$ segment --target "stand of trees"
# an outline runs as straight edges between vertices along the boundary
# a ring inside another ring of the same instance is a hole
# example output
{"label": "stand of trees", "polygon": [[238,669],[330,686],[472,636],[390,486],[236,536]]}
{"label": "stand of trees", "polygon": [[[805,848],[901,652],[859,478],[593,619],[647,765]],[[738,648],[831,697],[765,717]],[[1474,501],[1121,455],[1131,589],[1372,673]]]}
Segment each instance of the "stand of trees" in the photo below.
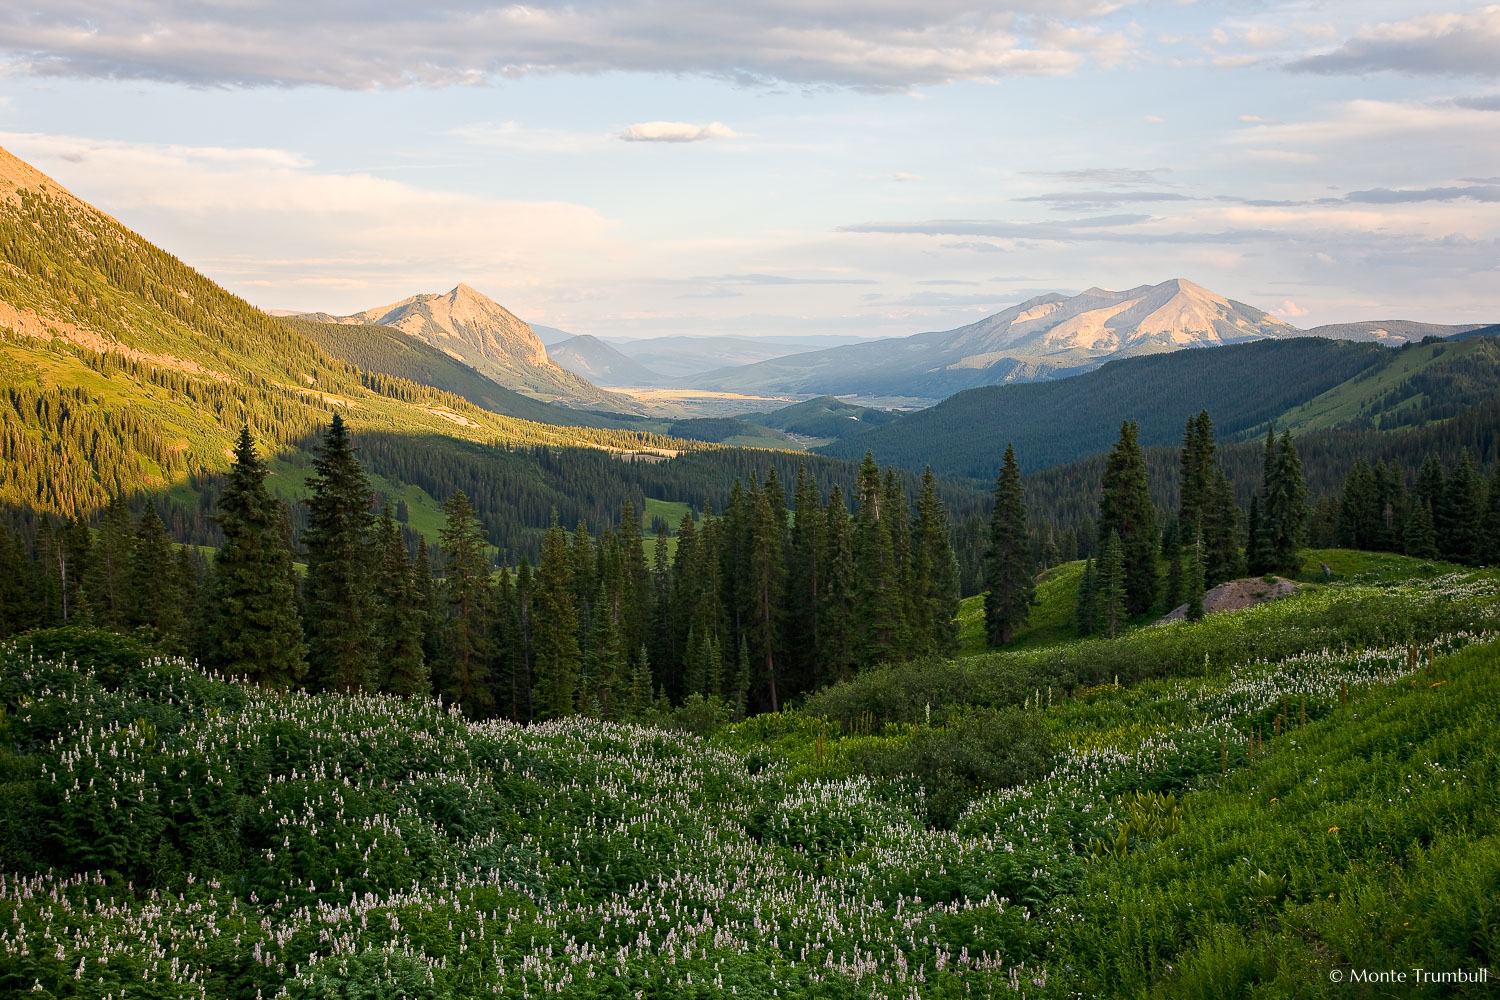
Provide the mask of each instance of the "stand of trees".
{"label": "stand of trees", "polygon": [[567,533],[554,516],[535,565],[496,566],[484,526],[463,491],[448,497],[439,551],[408,547],[389,503],[379,510],[345,424],[336,415],[319,448],[295,548],[291,509],[265,489],[266,466],[246,428],[213,516],[223,540],[210,567],[189,548],[175,550],[154,507],[137,519],[117,496],[93,533],[84,522],[42,520],[33,546],[6,532],[0,539],[0,635],[53,624],[88,623],[144,637],[226,671],[270,686],[441,694],[471,713],[529,720],[583,714],[620,719],[691,701],[736,714],[771,708],[880,662],[949,654],[957,647],[958,575],[947,516],[933,475],[923,476],[915,506],[898,475],[867,458],[858,471],[852,514],[837,484],[826,497],[811,474],[800,470],[790,499],[775,471],[734,484],[722,515],[685,516],[671,540],[662,531],[648,547],[637,511],[627,497],[617,527],[593,538],[583,520]]}

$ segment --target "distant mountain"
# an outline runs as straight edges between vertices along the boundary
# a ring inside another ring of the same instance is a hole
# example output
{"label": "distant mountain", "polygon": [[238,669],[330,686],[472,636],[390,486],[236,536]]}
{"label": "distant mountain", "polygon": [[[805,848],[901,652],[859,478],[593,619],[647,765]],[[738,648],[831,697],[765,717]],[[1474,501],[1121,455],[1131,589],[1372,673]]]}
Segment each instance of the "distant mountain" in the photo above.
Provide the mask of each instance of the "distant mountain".
{"label": "distant mountain", "polygon": [[1418,341],[1430,336],[1449,338],[1481,329],[1484,324],[1447,325],[1405,320],[1385,320],[1332,324],[1311,328],[1306,331],[1306,335],[1345,340],[1377,342],[1399,347],[1403,343]]}
{"label": "distant mountain", "polygon": [[447,293],[416,295],[393,304],[381,306],[348,316],[336,317],[325,314],[306,314],[302,318],[325,322],[387,325],[442,350],[504,386],[547,400],[572,405],[640,412],[640,407],[628,397],[604,391],[553,363],[533,329],[502,306],[462,282]]}
{"label": "distant mountain", "polygon": [[973,324],[954,330],[876,341],[776,359],[744,367],[707,373],[697,381],[704,388],[749,392],[801,392],[942,397],[973,386],[1044,379],[1083,372],[1115,359],[1263,339],[1299,336],[1302,332],[1256,308],[1221,297],[1187,280],[1177,279],[1118,292],[1093,288],[1070,298],[1053,293],[1034,298]]}
{"label": "distant mountain", "polygon": [[555,364],[600,386],[653,386],[663,383],[663,377],[630,357],[591,335],[579,335],[548,346],[548,353]]}
{"label": "distant mountain", "polygon": [[896,412],[855,405],[832,396],[823,396],[797,403],[780,409],[746,414],[740,418],[748,422],[806,437],[842,439],[893,421],[900,415]]}
{"label": "distant mountain", "polygon": [[663,376],[677,379],[679,384],[697,388],[696,375],[730,366],[739,366],[809,350],[806,341],[790,343],[778,338],[667,336],[653,339],[631,340],[614,340],[610,342],[617,350]]}
{"label": "distant mountain", "polygon": [[566,426],[613,427],[627,425],[638,417],[616,419],[542,401],[505,387],[435,347],[394,328],[377,324],[324,323],[288,316],[281,320],[332,355],[369,372],[385,374],[455,394],[494,413],[547,424]]}
{"label": "distant mountain", "polygon": [[1077,377],[1036,383],[981,387],[961,392],[928,409],[903,415],[890,423],[816,449],[829,456],[856,460],[870,450],[877,461],[916,470],[930,464],[935,472],[989,481],[995,474],[1007,443],[1013,443],[1024,471],[1031,473],[1107,451],[1117,438],[1122,420],[1137,420],[1142,446],[1168,446],[1180,442],[1186,418],[1207,408],[1220,441],[1262,435],[1268,422],[1297,434],[1319,429],[1421,426],[1500,396],[1500,340],[1482,338],[1389,348],[1376,343],[1301,337],[1114,361]]}
{"label": "distant mountain", "polygon": [[532,323],[531,328],[543,345],[549,347],[557,343],[573,338],[576,334],[548,326]]}

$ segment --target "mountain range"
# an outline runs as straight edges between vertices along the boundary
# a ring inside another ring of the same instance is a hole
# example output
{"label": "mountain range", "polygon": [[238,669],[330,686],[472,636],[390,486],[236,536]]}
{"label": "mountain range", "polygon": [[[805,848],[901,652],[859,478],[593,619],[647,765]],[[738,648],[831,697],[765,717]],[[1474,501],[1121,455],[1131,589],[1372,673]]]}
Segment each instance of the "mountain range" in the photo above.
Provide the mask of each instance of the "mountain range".
{"label": "mountain range", "polygon": [[389,326],[435,347],[504,386],[546,400],[574,406],[602,408],[623,412],[640,412],[640,406],[627,396],[607,392],[553,362],[541,341],[529,325],[491,299],[462,282],[446,293],[422,294],[346,316],[332,316],[325,313],[302,314],[299,318],[328,323]]}
{"label": "mountain range", "polygon": [[1401,321],[1354,323],[1303,331],[1250,305],[1226,298],[1181,278],[1119,291],[1093,288],[1071,297],[1053,293],[1034,298],[959,329],[838,347],[712,371],[696,378],[694,384],[703,388],[752,393],[807,393],[917,396],[938,399],[975,386],[1053,379],[1086,372],[1112,360],[1262,340],[1315,336],[1398,344],[1433,334],[1449,335],[1471,329]]}
{"label": "mountain range", "polygon": [[555,364],[599,386],[619,386],[642,387],[661,385],[666,380],[660,375],[596,337],[589,335],[577,335],[547,346],[548,354]]}

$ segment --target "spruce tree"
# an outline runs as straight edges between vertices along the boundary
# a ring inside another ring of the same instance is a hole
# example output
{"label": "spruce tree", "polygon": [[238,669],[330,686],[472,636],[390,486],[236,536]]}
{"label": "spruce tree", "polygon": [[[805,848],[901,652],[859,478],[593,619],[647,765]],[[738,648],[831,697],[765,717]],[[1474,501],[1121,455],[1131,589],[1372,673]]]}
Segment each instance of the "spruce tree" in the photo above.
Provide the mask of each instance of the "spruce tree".
{"label": "spruce tree", "polygon": [[1159,543],[1154,505],[1150,495],[1143,453],[1138,441],[1138,428],[1133,420],[1122,423],[1119,440],[1107,458],[1100,509],[1099,533],[1104,540],[1112,532],[1119,536],[1122,551],[1126,612],[1134,614],[1148,610],[1157,598],[1158,569],[1157,556]]}
{"label": "spruce tree", "polygon": [[1201,520],[1201,554],[1207,585],[1211,587],[1240,576],[1243,569],[1240,550],[1241,512],[1236,501],[1234,490],[1222,468],[1214,468],[1211,478]]}
{"label": "spruce tree", "polygon": [[285,688],[300,682],[306,671],[305,647],[297,607],[291,549],[285,537],[282,506],[268,494],[264,482],[268,470],[256,452],[248,427],[241,432],[225,488],[219,500],[215,519],[223,534],[223,543],[215,555],[211,603],[215,613],[207,628],[206,645],[212,667],[270,687]]}
{"label": "spruce tree", "polygon": [[1098,614],[1102,629],[1111,638],[1116,637],[1123,628],[1128,611],[1126,570],[1124,548],[1117,530],[1111,529],[1103,547],[1098,570],[1097,597]]}
{"label": "spruce tree", "polygon": [[937,491],[935,478],[929,466],[924,472],[912,534],[912,605],[914,609],[914,651],[919,655],[952,656],[959,645],[957,619],[960,603],[957,562],[953,553],[948,517]]}
{"label": "spruce tree", "polygon": [[904,603],[890,530],[895,514],[884,508],[887,499],[878,469],[868,452],[861,466],[858,479],[858,504],[853,525],[854,587],[853,604],[855,661],[861,667],[896,658],[893,653],[905,647]]}
{"label": "spruce tree", "polygon": [[369,535],[372,525],[370,484],[360,465],[341,416],[336,413],[313,462],[314,474],[309,481],[308,522],[302,537],[308,567],[303,586],[308,655],[313,683],[323,689],[347,692],[375,689],[377,681],[373,627],[372,554]]}
{"label": "spruce tree", "polygon": [[134,520],[122,494],[116,494],[101,517],[97,535],[91,547],[91,554],[85,586],[88,591],[93,623],[99,627],[122,632],[128,627],[131,608],[131,554],[134,543]]}
{"label": "spruce tree", "polygon": [[995,485],[989,547],[986,554],[986,594],[984,603],[987,641],[993,646],[1007,645],[1012,639],[1016,629],[1025,623],[1036,601],[1031,551],[1027,534],[1026,511],[1022,481],[1012,445],[1008,444]]}
{"label": "spruce tree", "polygon": [[1265,534],[1260,512],[1260,494],[1254,494],[1251,498],[1247,521],[1245,552],[1246,572],[1251,576],[1260,576],[1270,571],[1265,543]]}
{"label": "spruce tree", "polygon": [[460,490],[444,502],[445,523],[440,535],[444,559],[441,591],[447,610],[449,646],[442,664],[442,690],[449,699],[455,701],[471,716],[485,715],[491,707],[491,689],[489,680],[491,587],[492,565],[483,528],[466,495]]}
{"label": "spruce tree", "polygon": [[821,645],[819,627],[820,607],[824,597],[825,577],[826,520],[823,514],[822,501],[814,478],[799,464],[794,500],[795,514],[791,528],[788,561],[787,641],[786,657],[792,690],[808,691],[816,684],[817,662]]}
{"label": "spruce tree", "polygon": [[375,545],[378,562],[375,569],[373,635],[380,690],[399,695],[425,695],[430,693],[431,683],[423,648],[425,612],[399,526],[388,503],[384,508],[375,535]]}
{"label": "spruce tree", "polygon": [[1500,466],[1497,467],[1488,484],[1486,511],[1484,521],[1482,558],[1485,565],[1500,565]]}
{"label": "spruce tree", "polygon": [[1382,526],[1380,503],[1374,472],[1363,459],[1356,461],[1345,480],[1339,508],[1337,543],[1340,547],[1355,549],[1374,549]]}
{"label": "spruce tree", "polygon": [[818,611],[819,647],[813,682],[814,687],[847,679],[852,674],[855,663],[856,626],[854,602],[857,569],[854,557],[851,519],[840,487],[835,483],[825,508],[825,554],[826,578]]}
{"label": "spruce tree", "polygon": [[128,626],[144,630],[154,642],[166,644],[175,649],[183,649],[187,628],[187,611],[191,603],[172,543],[154,506],[148,504],[136,527],[130,558]]}
{"label": "spruce tree", "polygon": [[1437,538],[1431,508],[1426,502],[1416,502],[1411,505],[1410,512],[1403,536],[1405,554],[1413,558],[1426,559],[1438,559]]}
{"label": "spruce tree", "polygon": [[1191,556],[1188,573],[1188,588],[1186,618],[1191,621],[1201,620],[1204,616],[1205,576],[1204,547],[1201,535],[1195,538],[1190,548]]}
{"label": "spruce tree", "polygon": [[1485,513],[1485,484],[1476,467],[1471,452],[1466,448],[1445,484],[1440,509],[1434,509],[1439,552],[1443,559],[1466,565],[1476,565],[1480,562],[1483,545],[1483,521]]}
{"label": "spruce tree", "polygon": [[573,582],[573,562],[570,556],[566,534],[559,525],[554,511],[552,523],[544,538],[541,561],[536,573],[532,633],[535,675],[533,701],[536,717],[544,720],[566,717],[575,713],[579,670],[580,650],[577,637],[578,614]]}
{"label": "spruce tree", "polygon": [[1085,562],[1085,566],[1080,578],[1077,594],[1074,619],[1079,634],[1086,637],[1097,631],[1098,621],[1097,593],[1098,587],[1097,573],[1093,559],[1090,555]]}
{"label": "spruce tree", "polygon": [[745,628],[742,643],[747,639],[753,661],[765,684],[771,710],[779,712],[780,700],[777,684],[777,660],[782,600],[785,586],[784,509],[776,510],[777,499],[782,496],[772,476],[766,488],[753,488],[748,498],[746,515],[750,518],[746,564],[749,574],[744,591],[749,600],[744,617]]}
{"label": "spruce tree", "polygon": [[1295,573],[1299,567],[1298,551],[1302,547],[1307,516],[1307,488],[1298,454],[1289,431],[1283,433],[1277,448],[1272,476],[1266,480],[1263,492],[1266,501],[1261,513],[1265,528],[1265,556],[1271,572]]}
{"label": "spruce tree", "polygon": [[1178,533],[1179,521],[1174,518],[1163,533],[1163,547],[1168,558],[1168,569],[1164,603],[1168,609],[1176,608],[1182,602],[1185,593],[1184,584],[1183,548]]}
{"label": "spruce tree", "polygon": [[1189,418],[1185,429],[1183,445],[1180,454],[1180,480],[1179,539],[1189,543],[1200,528],[1202,513],[1208,502],[1214,467],[1215,446],[1211,421],[1207,412],[1203,410],[1195,417]]}

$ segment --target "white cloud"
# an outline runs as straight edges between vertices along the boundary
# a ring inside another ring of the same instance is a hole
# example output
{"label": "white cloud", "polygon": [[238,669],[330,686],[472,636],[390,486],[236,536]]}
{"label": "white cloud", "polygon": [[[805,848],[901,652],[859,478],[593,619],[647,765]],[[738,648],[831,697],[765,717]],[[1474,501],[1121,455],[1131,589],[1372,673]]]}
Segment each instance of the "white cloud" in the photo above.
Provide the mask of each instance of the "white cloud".
{"label": "white cloud", "polygon": [[1500,5],[1491,5],[1465,13],[1435,13],[1404,20],[1363,27],[1334,50],[1295,60],[1287,67],[1293,71],[1328,74],[1355,74],[1382,71],[1437,75],[1500,76]]}
{"label": "white cloud", "polygon": [[652,142],[685,143],[716,139],[737,138],[741,135],[719,121],[703,125],[682,122],[653,121],[629,125],[619,135],[620,139],[630,142]]}
{"label": "white cloud", "polygon": [[41,75],[160,80],[207,85],[252,86],[325,85],[349,89],[465,85],[534,74],[624,71],[701,74],[731,79],[905,90],[914,86],[1015,75],[1052,75],[1072,72],[1091,58],[1113,65],[1134,50],[1132,38],[1088,23],[1058,24],[1056,18],[1088,22],[1122,5],[1094,0],[931,0],[921,5],[891,0],[778,0],[743,4],[696,0],[586,0],[573,4],[496,4],[489,0],[458,0],[440,5],[404,4],[386,0],[365,4],[310,4],[296,0],[246,0],[208,5],[195,0],[52,0],[47,4],[0,12],[0,61],[17,71]]}
{"label": "white cloud", "polygon": [[1288,321],[1308,315],[1308,311],[1293,300],[1287,299],[1279,305],[1272,307],[1269,311],[1277,317]]}
{"label": "white cloud", "polygon": [[921,181],[924,179],[922,175],[904,172],[896,172],[891,175],[890,179],[897,182],[910,182]]}

